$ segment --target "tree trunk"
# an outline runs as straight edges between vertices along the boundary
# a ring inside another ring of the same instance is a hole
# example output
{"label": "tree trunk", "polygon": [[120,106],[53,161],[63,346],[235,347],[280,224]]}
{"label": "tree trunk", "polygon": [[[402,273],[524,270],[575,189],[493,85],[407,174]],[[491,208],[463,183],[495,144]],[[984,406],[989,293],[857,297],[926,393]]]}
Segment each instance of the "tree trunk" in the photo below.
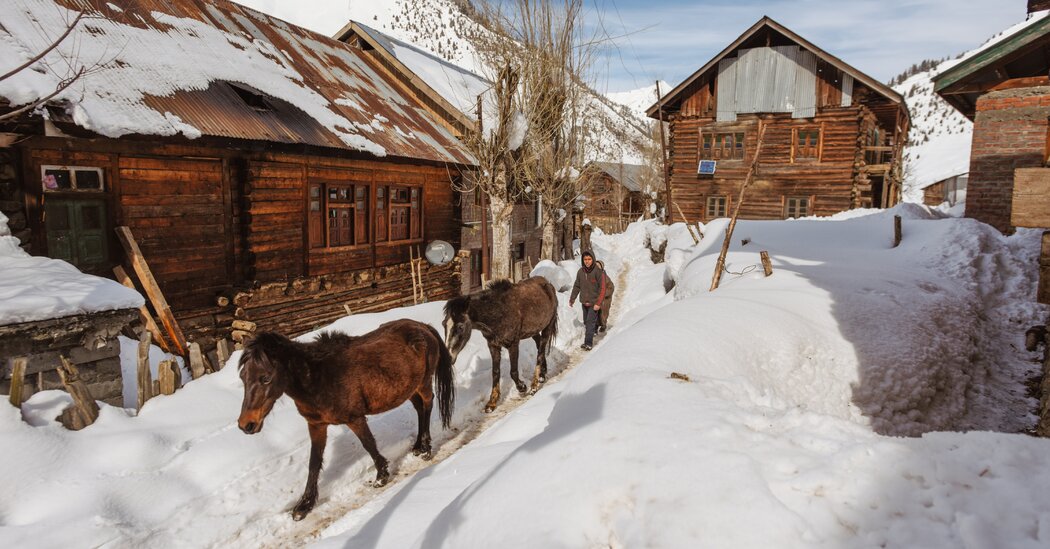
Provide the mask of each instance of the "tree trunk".
{"label": "tree trunk", "polygon": [[550,217],[548,212],[544,212],[548,217],[544,220],[542,236],[541,259],[548,259],[553,261],[557,261],[556,250],[558,248],[556,240],[555,221]]}
{"label": "tree trunk", "polygon": [[492,245],[491,270],[492,280],[505,279],[510,279],[512,275],[511,268],[511,223],[513,208],[513,204],[499,196],[490,196],[490,205],[492,216]]}

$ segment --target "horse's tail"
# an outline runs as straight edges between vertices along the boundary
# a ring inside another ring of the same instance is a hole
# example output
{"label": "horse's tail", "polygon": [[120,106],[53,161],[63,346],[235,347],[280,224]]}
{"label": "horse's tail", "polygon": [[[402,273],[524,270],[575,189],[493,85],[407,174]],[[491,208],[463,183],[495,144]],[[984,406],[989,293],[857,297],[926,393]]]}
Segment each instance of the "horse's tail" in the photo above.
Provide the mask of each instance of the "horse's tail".
{"label": "horse's tail", "polygon": [[557,336],[558,329],[559,305],[557,296],[557,292],[549,282],[548,282],[545,287],[553,305],[552,317],[544,331],[549,332],[547,349],[549,350]]}
{"label": "horse's tail", "polygon": [[452,358],[447,346],[436,329],[428,325],[428,327],[435,337],[439,348],[439,355],[437,367],[435,371],[436,392],[442,424],[445,429],[450,428],[455,402],[454,371]]}

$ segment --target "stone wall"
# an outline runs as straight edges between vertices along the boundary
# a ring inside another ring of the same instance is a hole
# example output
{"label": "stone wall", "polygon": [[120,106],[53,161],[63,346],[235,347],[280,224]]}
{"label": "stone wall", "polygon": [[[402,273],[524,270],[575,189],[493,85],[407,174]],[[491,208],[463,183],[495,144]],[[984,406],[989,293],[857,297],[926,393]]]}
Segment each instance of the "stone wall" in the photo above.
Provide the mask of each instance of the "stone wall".
{"label": "stone wall", "polygon": [[1010,223],[1014,170],[1018,168],[1045,166],[1047,153],[1048,123],[1050,116],[1050,87],[1036,87],[987,93],[977,101],[970,174],[965,215],[987,223],[1006,233],[1012,229]]}

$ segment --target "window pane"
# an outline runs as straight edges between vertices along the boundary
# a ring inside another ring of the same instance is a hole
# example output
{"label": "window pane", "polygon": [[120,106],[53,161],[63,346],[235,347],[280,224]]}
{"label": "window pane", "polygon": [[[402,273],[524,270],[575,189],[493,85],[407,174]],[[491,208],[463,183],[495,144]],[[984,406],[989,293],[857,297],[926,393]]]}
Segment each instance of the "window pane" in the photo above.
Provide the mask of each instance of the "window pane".
{"label": "window pane", "polygon": [[94,170],[76,170],[76,188],[80,190],[101,190],[101,182],[99,172]]}
{"label": "window pane", "polygon": [[43,183],[45,190],[68,190],[72,188],[72,184],[69,170],[46,170]]}

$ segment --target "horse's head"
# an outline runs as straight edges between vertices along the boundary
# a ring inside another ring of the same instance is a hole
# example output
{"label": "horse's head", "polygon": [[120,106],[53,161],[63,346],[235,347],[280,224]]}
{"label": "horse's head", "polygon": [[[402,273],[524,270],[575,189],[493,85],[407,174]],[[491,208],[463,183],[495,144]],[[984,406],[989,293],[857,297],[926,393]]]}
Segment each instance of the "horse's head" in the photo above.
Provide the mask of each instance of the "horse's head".
{"label": "horse's head", "polygon": [[473,326],[469,313],[470,296],[461,296],[449,300],[444,307],[445,317],[443,323],[445,331],[445,342],[454,363],[470,338]]}
{"label": "horse's head", "polygon": [[264,420],[279,397],[286,391],[288,372],[287,363],[291,341],[275,332],[262,332],[252,339],[245,347],[239,363],[239,371],[244,387],[244,397],[238,423],[241,430],[247,434],[254,434],[261,431]]}

